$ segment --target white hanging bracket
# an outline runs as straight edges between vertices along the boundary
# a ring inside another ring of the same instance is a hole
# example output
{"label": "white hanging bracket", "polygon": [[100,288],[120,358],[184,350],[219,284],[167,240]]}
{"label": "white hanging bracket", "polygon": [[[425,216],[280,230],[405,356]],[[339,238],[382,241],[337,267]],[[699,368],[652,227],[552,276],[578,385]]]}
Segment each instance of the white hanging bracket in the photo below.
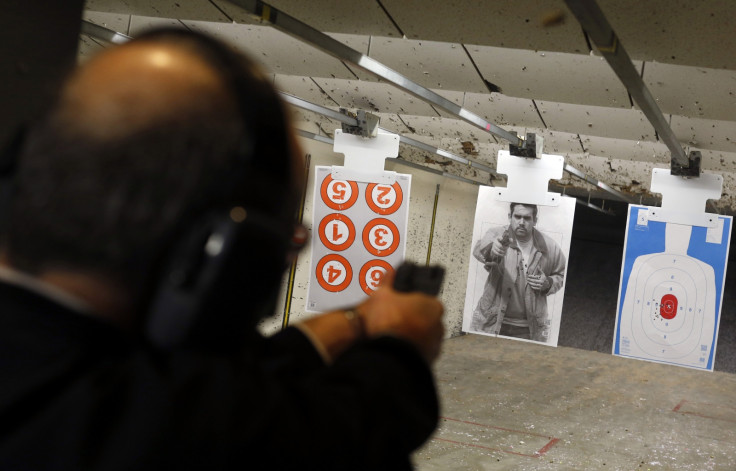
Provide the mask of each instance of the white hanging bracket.
{"label": "white hanging bracket", "polygon": [[507,175],[507,188],[495,188],[498,200],[503,201],[550,206],[558,206],[562,197],[559,193],[547,192],[549,179],[561,179],[563,174],[564,160],[563,156],[542,154],[534,158],[522,158],[511,155],[509,151],[500,150],[498,155],[496,172]]}
{"label": "white hanging bracket", "polygon": [[334,152],[345,154],[344,166],[332,166],[331,177],[336,180],[349,180],[361,182],[372,182],[386,184],[393,184],[396,180],[396,172],[384,171],[385,158],[398,156],[400,137],[396,134],[378,131],[374,138],[366,138],[344,132],[340,129],[336,129],[334,135]]}
{"label": "white hanging bracket", "polygon": [[718,226],[718,215],[705,212],[705,206],[708,199],[720,199],[722,194],[723,180],[722,175],[708,174],[702,174],[697,178],[688,178],[672,175],[670,169],[655,168],[652,175],[651,186],[651,192],[662,193],[662,204],[660,208],[650,208],[648,212],[648,220],[673,223],[693,226],[714,227]]}

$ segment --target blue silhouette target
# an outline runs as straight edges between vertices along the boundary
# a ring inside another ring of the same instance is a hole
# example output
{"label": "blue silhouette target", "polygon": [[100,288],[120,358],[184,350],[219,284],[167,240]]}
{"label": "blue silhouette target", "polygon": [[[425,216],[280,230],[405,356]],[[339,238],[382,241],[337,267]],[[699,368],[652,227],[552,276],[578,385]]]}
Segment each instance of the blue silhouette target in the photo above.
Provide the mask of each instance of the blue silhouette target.
{"label": "blue silhouette target", "polygon": [[712,370],[713,366],[732,222],[731,217],[719,216],[717,227],[709,228],[647,220],[648,207],[631,205],[629,211],[613,350],[615,355],[708,370]]}

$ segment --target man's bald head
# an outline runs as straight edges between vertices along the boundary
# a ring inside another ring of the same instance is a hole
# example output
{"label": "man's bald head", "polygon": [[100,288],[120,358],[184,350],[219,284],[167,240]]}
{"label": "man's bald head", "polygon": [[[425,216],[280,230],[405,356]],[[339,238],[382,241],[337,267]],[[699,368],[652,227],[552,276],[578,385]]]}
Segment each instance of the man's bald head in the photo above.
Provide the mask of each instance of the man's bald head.
{"label": "man's bald head", "polygon": [[58,109],[57,119],[79,132],[98,139],[118,138],[174,119],[183,119],[190,115],[204,114],[217,110],[224,114],[238,112],[233,105],[234,97],[227,97],[226,85],[216,71],[184,44],[141,41],[127,44],[97,56],[78,70],[64,87]]}
{"label": "man's bald head", "polygon": [[111,48],[84,65],[70,77],[47,117],[29,131],[28,141],[20,157],[16,192],[11,206],[7,248],[10,264],[33,275],[53,270],[81,271],[114,277],[134,292],[146,281],[178,233],[206,212],[241,206],[271,217],[275,232],[288,235],[293,228],[293,216],[298,197],[293,140],[283,106],[273,86],[252,62],[213,38],[191,32],[167,29],[149,32],[125,45]]}

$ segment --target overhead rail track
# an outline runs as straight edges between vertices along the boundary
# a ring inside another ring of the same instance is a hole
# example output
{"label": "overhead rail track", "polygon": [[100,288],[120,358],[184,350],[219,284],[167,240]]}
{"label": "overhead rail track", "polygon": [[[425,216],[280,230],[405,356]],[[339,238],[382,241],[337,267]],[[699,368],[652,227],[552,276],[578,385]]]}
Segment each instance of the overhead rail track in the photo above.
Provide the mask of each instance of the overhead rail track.
{"label": "overhead rail track", "polygon": [[[487,172],[494,176],[499,176],[493,168],[487,165],[473,161],[414,139],[400,135],[400,142],[427,152],[441,156],[479,170]],[[317,113],[329,118],[351,126],[357,125],[357,119],[326,107],[321,106],[283,92],[279,92],[284,101],[294,106]],[[134,38],[84,20],[83,19],[81,32],[92,37],[117,44],[122,44]],[[566,163],[565,171],[611,194],[624,201],[634,202],[631,198],[594,178],[587,175]],[[401,159],[386,159],[408,166],[431,172],[445,177],[477,185],[485,184],[446,172],[437,170]],[[297,129],[298,134],[311,139],[325,143],[332,144],[332,139]],[[612,214],[611,212],[577,198],[578,203],[600,212]],[[514,137],[518,140],[516,135],[508,133]],[[353,51],[358,54],[363,54]]]}
{"label": "overhead rail track", "polygon": [[630,58],[613,29],[595,0],[564,0],[568,7],[576,17],[583,29],[609,64],[636,103],[652,125],[660,138],[667,146],[671,153],[671,170],[673,175],[696,177],[700,175],[700,153],[696,151],[690,152],[689,157],[685,152],[645,84]]}
{"label": "overhead rail track", "polygon": [[[484,183],[453,174],[439,170],[399,158],[388,158],[385,160],[401,165],[438,175],[443,177],[478,186],[484,185]],[[334,145],[334,140],[328,137],[300,129],[294,130],[299,136],[330,145]],[[581,198],[575,197],[577,204],[584,206],[607,215],[616,215],[613,211],[597,206]]]}
{"label": "overhead rail track", "polygon": [[93,37],[115,44],[122,44],[133,39],[129,36],[95,24],[85,20],[83,20],[81,24],[81,33]]}
{"label": "overhead rail track", "polygon": [[[470,168],[475,168],[487,172],[493,176],[500,177],[494,169],[487,165],[467,159],[456,154],[438,148],[414,139],[399,134],[400,142],[427,152],[438,155],[443,157],[468,166]],[[351,126],[357,126],[357,119],[324,106],[318,105],[313,103],[283,92],[280,92],[281,97],[288,103],[299,108],[310,111]],[[385,132],[394,132],[380,127],[378,128]]]}
{"label": "overhead rail track", "polygon": [[[335,57],[349,62],[430,104],[438,107],[481,129],[507,141],[513,146],[519,147],[523,146],[524,141],[515,134],[504,130],[479,116],[417,83],[359,51],[355,50],[322,32],[260,0],[228,0],[232,3],[255,15],[278,29]],[[591,177],[584,177],[586,182],[597,181],[597,187],[613,195],[618,199],[631,203],[636,203],[634,199]],[[576,177],[584,173],[567,164],[564,170],[574,169]]]}

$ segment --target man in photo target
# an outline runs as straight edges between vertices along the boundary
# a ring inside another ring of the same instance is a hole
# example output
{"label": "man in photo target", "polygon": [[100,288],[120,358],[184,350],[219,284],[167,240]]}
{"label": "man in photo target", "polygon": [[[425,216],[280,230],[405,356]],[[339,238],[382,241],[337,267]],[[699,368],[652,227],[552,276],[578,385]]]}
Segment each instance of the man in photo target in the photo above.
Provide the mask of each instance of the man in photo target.
{"label": "man in photo target", "polygon": [[543,342],[548,341],[550,322],[547,306],[547,296],[556,293],[563,285],[566,260],[564,253],[555,241],[536,229],[538,210],[536,205],[511,203],[509,210],[509,225],[492,227],[474,246],[473,256],[482,263],[489,273],[480,299],[473,313],[471,330]]}

